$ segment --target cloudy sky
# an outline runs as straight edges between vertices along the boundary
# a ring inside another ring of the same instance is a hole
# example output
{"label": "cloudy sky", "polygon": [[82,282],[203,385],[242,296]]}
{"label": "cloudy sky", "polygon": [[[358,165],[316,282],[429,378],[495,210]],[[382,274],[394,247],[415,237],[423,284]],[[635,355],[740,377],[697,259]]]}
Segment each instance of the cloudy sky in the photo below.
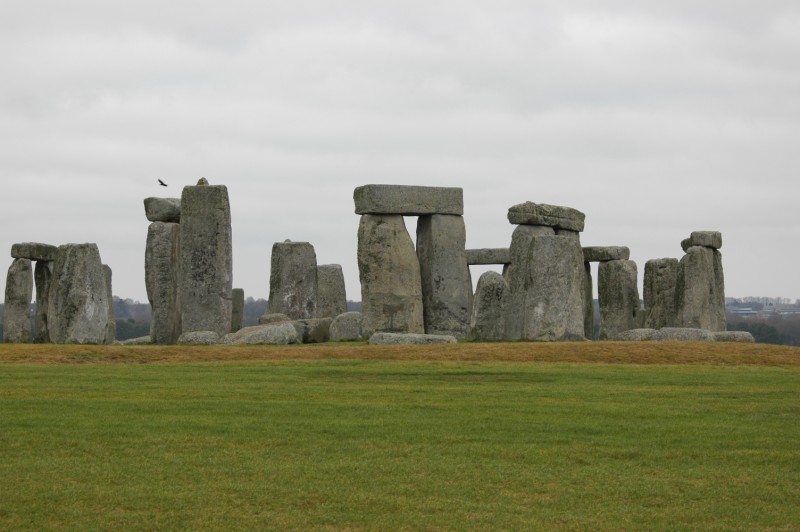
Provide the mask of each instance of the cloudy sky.
{"label": "cloudy sky", "polygon": [[114,273],[114,295],[146,301],[143,264],[147,225],[142,200],[149,196],[180,197],[181,188],[202,177],[228,187],[233,217],[235,285],[254,297],[267,297],[271,244],[288,239],[314,243],[319,263],[339,263],[344,267],[349,299],[359,300],[353,188],[370,183],[463,187],[468,247],[507,247],[513,227],[506,220],[507,207],[525,201],[571,206],[587,214],[583,245],[628,245],[642,275],[647,259],[682,256],[680,242],[693,230],[722,230],[727,295],[800,297],[800,215],[800,4],[797,0],[519,1],[230,0],[226,2],[35,0],[3,3],[0,14],[0,248],[9,250],[12,242],[95,242]]}

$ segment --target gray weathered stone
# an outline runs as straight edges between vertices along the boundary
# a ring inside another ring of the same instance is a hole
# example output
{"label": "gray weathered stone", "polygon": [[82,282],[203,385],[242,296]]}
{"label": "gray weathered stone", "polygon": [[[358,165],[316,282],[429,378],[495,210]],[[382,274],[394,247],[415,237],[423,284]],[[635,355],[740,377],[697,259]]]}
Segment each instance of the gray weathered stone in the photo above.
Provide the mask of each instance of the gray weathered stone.
{"label": "gray weathered stone", "polygon": [[559,236],[538,236],[533,238],[529,251],[524,303],[521,310],[523,315],[523,339],[538,341],[567,341],[584,339],[584,282],[585,274],[582,248],[579,241],[571,237]]}
{"label": "gray weathered stone", "polygon": [[720,232],[716,231],[693,231],[689,238],[683,240],[681,244],[683,251],[688,252],[689,247],[697,246],[706,247],[718,250],[722,248],[722,236]]}
{"label": "gray weathered stone", "polygon": [[201,177],[198,181],[196,185],[197,186],[208,186],[209,184],[208,180],[204,177]]}
{"label": "gray weathered stone", "polygon": [[660,329],[664,327],[676,327],[677,319],[675,304],[675,292],[679,260],[672,258],[664,258],[660,259],[653,259],[646,262],[643,282],[644,300],[645,328]]}
{"label": "gray weathered stone", "polygon": [[719,331],[713,333],[716,342],[751,343],[756,342],[751,332],[743,331]]}
{"label": "gray weathered stone", "polygon": [[180,223],[181,213],[181,198],[167,198],[148,197],[144,201],[145,212],[147,220],[151,222]]}
{"label": "gray weathered stone", "polygon": [[506,304],[508,289],[507,282],[501,274],[493,271],[487,271],[482,274],[478,281],[474,298],[471,320],[471,327],[470,338],[477,341],[502,341],[505,337]]}
{"label": "gray weathered stone", "polygon": [[108,345],[113,344],[116,340],[116,326],[115,309],[112,292],[112,271],[110,267],[104,264],[103,267],[104,277],[108,298],[108,320],[106,328],[104,343]]}
{"label": "gray weathered stone", "polygon": [[153,222],[148,229],[145,253],[145,283],[148,299],[151,306],[151,343],[164,345],[175,344],[180,336],[181,332],[180,278],[181,272],[180,252],[181,248],[181,226],[175,223]]}
{"label": "gray weathered stone", "polygon": [[230,207],[227,188],[223,185],[184,186],[181,203],[181,221],[180,254],[181,268],[179,297],[183,332],[213,331],[221,336],[229,332],[232,312],[232,239]]}
{"label": "gray weathered stone", "polygon": [[510,207],[508,213],[508,219],[511,224],[518,225],[528,225],[545,226],[572,231],[582,232],[584,228],[585,215],[581,212],[573,208],[526,202]]}
{"label": "gray weathered stone", "polygon": [[591,246],[583,248],[584,258],[585,262],[598,262],[614,260],[629,260],[630,256],[630,251],[628,247],[618,246]]}
{"label": "gray weathered stone", "polygon": [[424,333],[422,293],[421,288],[420,267],[413,243],[406,229],[402,215],[363,215],[360,221],[358,235],[358,262],[362,301],[362,332],[366,338],[377,332],[397,332]]}
{"label": "gray weathered stone", "polygon": [[33,293],[33,274],[31,260],[24,258],[15,258],[8,270],[5,290],[3,328],[3,338],[6,343],[30,343],[32,339],[31,322],[31,304]]}
{"label": "gray weathered stone", "polygon": [[242,328],[242,323],[244,315],[244,307],[245,299],[244,290],[240,288],[234,288],[232,291],[232,306],[231,325],[230,332],[235,332]]}
{"label": "gray weathered stone", "polygon": [[483,265],[508,264],[511,262],[510,248],[484,248],[482,249],[470,249],[466,250],[467,263],[470,265]]}
{"label": "gray weathered stone", "polygon": [[343,313],[347,312],[347,303],[344,277],[341,265],[337,264],[318,265],[317,272],[317,288],[316,317],[322,318],[327,317],[334,318]]}
{"label": "gray weathered stone", "polygon": [[369,344],[374,345],[416,344],[453,344],[457,343],[457,339],[453,336],[447,335],[435,335],[407,333],[398,333],[376,332],[369,339]]}
{"label": "gray weathered stone", "polygon": [[19,258],[28,259],[32,261],[42,261],[51,262],[55,260],[58,251],[58,247],[49,244],[26,242],[28,243],[17,243],[12,245],[11,252],[12,258]]}
{"label": "gray weathered stone", "polygon": [[429,334],[452,335],[458,338],[466,338],[469,333],[473,294],[471,277],[465,251],[466,232],[463,217],[450,215],[429,215],[419,217],[417,229],[417,241],[416,250],[420,266],[425,331]]}
{"label": "gray weathered stone", "polygon": [[313,343],[322,343],[330,341],[330,329],[333,319],[328,317],[326,318],[319,318],[299,320],[295,320],[292,322],[300,338],[302,343],[306,344]]}
{"label": "gray weathered stone", "polygon": [[287,241],[273,244],[271,258],[270,287],[268,305],[268,312],[285,314],[294,320],[315,318],[316,308],[318,287],[316,254],[312,245],[307,242],[295,242]]}
{"label": "gray weathered stone", "polygon": [[332,322],[330,328],[330,341],[353,341],[362,339],[362,314],[359,312],[346,312],[335,317]]}
{"label": "gray weathered stone", "polygon": [[69,244],[60,246],[53,268],[53,273],[48,302],[48,329],[51,342],[59,344],[102,344],[106,336],[109,316],[108,312],[110,295],[107,289],[105,275],[98,248],[95,244]]}
{"label": "gray weathered stone", "polygon": [[358,187],[354,191],[355,212],[360,215],[369,214],[385,215],[394,214],[413,216],[436,214],[463,215],[463,192],[462,188],[391,185],[370,184]]}
{"label": "gray weathered stone", "polygon": [[639,328],[638,317],[640,310],[640,302],[637,281],[637,266],[635,262],[628,260],[601,261],[598,268],[598,295],[600,310],[600,329],[599,338],[603,340],[608,339],[624,331]]}
{"label": "gray weathered stone", "polygon": [[554,236],[555,232],[552,227],[521,225],[516,227],[513,233],[510,248],[510,254],[511,262],[504,271],[504,276],[508,283],[508,289],[506,305],[506,340],[519,340],[523,338],[524,322],[524,315],[522,311],[525,299],[530,245],[534,238],[540,236]]}
{"label": "gray weathered stone", "polygon": [[148,334],[148,336],[134,338],[121,341],[118,341],[113,344],[118,345],[151,345],[151,338]]}
{"label": "gray weathered stone", "polygon": [[712,248],[696,246],[690,247],[680,262],[676,279],[676,301],[677,323],[681,327],[705,329],[711,331],[726,331],[725,299],[724,290],[724,277],[722,269],[722,260],[720,252]]}
{"label": "gray weathered stone", "polygon": [[295,344],[300,343],[301,339],[298,335],[296,328],[291,321],[280,322],[243,328],[236,332],[225,336],[222,341],[226,344],[261,344],[282,345]]}
{"label": "gray weathered stone", "polygon": [[220,335],[215,331],[193,331],[182,333],[180,336],[177,343],[184,345],[214,345],[220,343]]}
{"label": "gray weathered stone", "polygon": [[50,287],[52,281],[53,269],[53,262],[40,260],[36,262],[34,269],[34,279],[36,294],[36,308],[34,324],[34,342],[43,344],[51,342],[48,330],[48,319],[47,317]]}
{"label": "gray weathered stone", "polygon": [[288,322],[292,320],[287,315],[279,313],[271,313],[267,312],[259,318],[259,325],[265,325],[279,323]]}
{"label": "gray weathered stone", "polygon": [[656,330],[649,328],[640,328],[623,331],[618,333],[609,338],[610,340],[619,341],[649,341],[653,340],[657,332]]}
{"label": "gray weathered stone", "polygon": [[592,271],[590,262],[584,262],[583,293],[584,299],[583,303],[584,315],[584,335],[586,339],[594,339],[594,322],[595,318],[594,311],[594,297]]}
{"label": "gray weathered stone", "polygon": [[661,341],[687,341],[710,342],[716,341],[714,333],[708,330],[696,328],[680,328],[666,327],[656,331],[652,340]]}

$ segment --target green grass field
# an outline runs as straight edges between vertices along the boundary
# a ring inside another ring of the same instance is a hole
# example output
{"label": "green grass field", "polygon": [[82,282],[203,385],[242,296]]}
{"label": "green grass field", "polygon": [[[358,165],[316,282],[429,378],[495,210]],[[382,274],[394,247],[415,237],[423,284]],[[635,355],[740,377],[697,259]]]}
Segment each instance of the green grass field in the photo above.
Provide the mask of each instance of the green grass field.
{"label": "green grass field", "polygon": [[797,366],[572,363],[513,361],[320,359],[136,363],[11,363],[13,352],[0,352],[0,530],[121,529],[369,529],[531,529],[800,530],[800,370]]}

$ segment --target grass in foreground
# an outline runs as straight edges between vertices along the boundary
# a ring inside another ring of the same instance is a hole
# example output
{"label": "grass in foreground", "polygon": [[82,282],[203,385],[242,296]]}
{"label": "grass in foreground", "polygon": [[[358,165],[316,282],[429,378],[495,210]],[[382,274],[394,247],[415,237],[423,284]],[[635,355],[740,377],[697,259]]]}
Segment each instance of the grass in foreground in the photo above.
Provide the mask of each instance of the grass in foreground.
{"label": "grass in foreground", "polygon": [[791,367],[666,366],[447,361],[298,360],[168,364],[0,365],[0,484],[0,529],[532,529],[798,529],[800,522],[800,371]]}

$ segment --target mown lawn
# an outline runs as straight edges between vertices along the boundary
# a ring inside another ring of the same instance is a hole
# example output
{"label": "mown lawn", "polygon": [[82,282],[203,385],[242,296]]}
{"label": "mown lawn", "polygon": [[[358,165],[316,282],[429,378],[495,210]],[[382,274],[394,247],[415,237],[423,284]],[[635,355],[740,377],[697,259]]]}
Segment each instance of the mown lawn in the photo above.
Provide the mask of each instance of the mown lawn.
{"label": "mown lawn", "polygon": [[0,529],[227,529],[654,529],[797,530],[800,526],[800,370],[796,367],[513,362],[324,359],[150,364],[0,364]]}

